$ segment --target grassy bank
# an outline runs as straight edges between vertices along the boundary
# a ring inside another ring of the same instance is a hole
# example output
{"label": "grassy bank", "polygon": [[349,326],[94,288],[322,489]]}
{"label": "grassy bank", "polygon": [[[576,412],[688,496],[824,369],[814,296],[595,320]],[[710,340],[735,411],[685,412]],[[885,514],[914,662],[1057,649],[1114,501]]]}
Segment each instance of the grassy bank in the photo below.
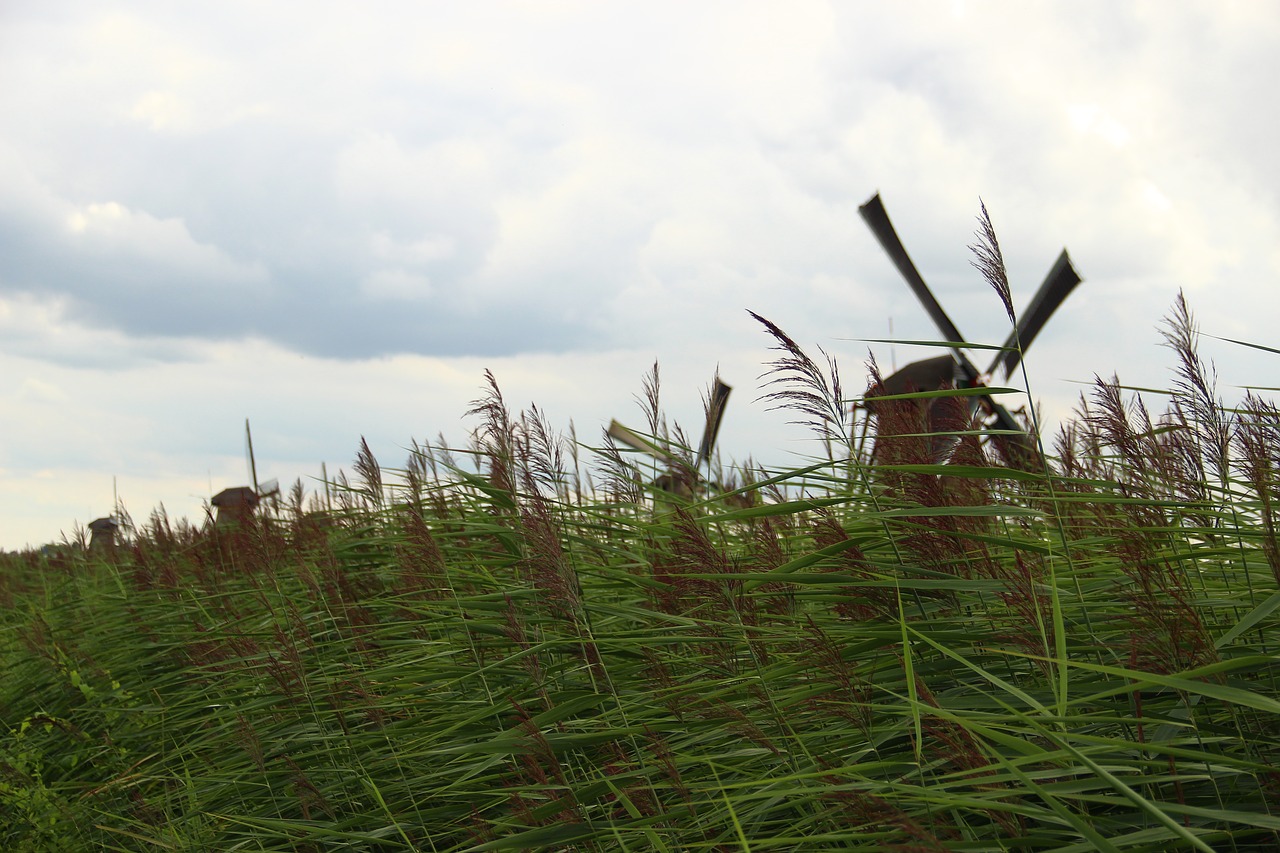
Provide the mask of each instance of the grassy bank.
{"label": "grassy bank", "polygon": [[[476,444],[464,452],[421,445],[401,470],[383,470],[364,447],[328,502],[296,492],[288,506],[237,529],[196,528],[155,516],[113,557],[80,553],[7,555],[0,571],[0,848],[8,850],[799,850],[1271,850],[1280,842],[1280,670],[1276,666],[1280,557],[1275,531],[1280,413],[1257,398],[1224,408],[1195,352],[1192,323],[1180,302],[1167,326],[1177,376],[1157,418],[1115,382],[1099,382],[1042,458],[978,441],[961,396],[943,400],[960,437],[943,464],[923,429],[929,397],[877,405],[873,461],[832,374],[780,336],[774,400],[821,433],[831,454],[795,471],[737,470],[734,483],[686,502],[645,487],[653,475],[638,456],[557,436],[536,411],[510,412],[492,381],[475,407]],[[649,396],[650,431],[665,443],[655,377]]]}

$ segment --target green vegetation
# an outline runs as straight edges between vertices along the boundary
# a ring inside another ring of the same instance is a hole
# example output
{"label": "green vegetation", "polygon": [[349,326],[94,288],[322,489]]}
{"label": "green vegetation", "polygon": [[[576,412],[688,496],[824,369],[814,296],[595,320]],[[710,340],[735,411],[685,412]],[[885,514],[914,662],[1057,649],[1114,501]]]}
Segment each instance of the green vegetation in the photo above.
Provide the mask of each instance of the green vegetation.
{"label": "green vegetation", "polygon": [[[795,472],[739,468],[738,481],[687,501],[645,489],[642,456],[561,439],[535,410],[511,414],[492,379],[471,414],[480,423],[467,453],[417,445],[403,471],[384,471],[362,445],[351,482],[340,476],[335,499],[307,501],[299,483],[288,507],[235,529],[197,528],[156,515],[117,554],[8,555],[0,567],[0,842],[2,850],[938,850],[1273,850],[1280,842],[1280,707],[1278,698],[1280,411],[1250,395],[1239,408],[1224,408],[1196,351],[1192,320],[1180,299],[1166,332],[1179,364],[1162,418],[1101,380],[1044,457],[979,439],[963,395],[933,393],[875,403],[874,451],[861,422],[849,424],[833,364],[818,366],[779,330],[772,399],[820,432],[829,455]],[[650,438],[689,459],[684,440],[663,428],[655,373],[645,393]],[[929,406],[958,433],[944,463],[926,429]]]}

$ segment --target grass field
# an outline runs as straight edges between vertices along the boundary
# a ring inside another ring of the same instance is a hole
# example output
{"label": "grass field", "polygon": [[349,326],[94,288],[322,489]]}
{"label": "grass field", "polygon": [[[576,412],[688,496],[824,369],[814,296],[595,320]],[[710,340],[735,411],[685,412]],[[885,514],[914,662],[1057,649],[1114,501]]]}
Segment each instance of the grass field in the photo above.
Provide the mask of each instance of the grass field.
{"label": "grass field", "polygon": [[[1275,531],[1280,492],[1280,411],[1254,396],[1228,409],[1196,354],[1193,322],[1180,299],[1165,326],[1177,375],[1156,416],[1115,382],[1098,382],[1044,454],[1019,454],[973,432],[965,397],[941,395],[879,403],[869,433],[853,420],[831,364],[816,364],[779,331],[772,400],[819,433],[829,453],[794,471],[713,470],[720,485],[685,501],[647,487],[657,473],[640,455],[557,435],[536,410],[510,412],[491,377],[472,413],[477,427],[472,448],[417,447],[403,470],[383,469],[365,447],[326,497],[296,490],[283,508],[238,528],[218,529],[153,516],[111,557],[71,549],[0,557],[0,848],[8,851],[451,850],[1275,850],[1280,843],[1280,554]],[[663,427],[656,372],[646,387],[649,435],[688,459],[687,442]],[[924,428],[931,403],[959,435],[943,464]]]}

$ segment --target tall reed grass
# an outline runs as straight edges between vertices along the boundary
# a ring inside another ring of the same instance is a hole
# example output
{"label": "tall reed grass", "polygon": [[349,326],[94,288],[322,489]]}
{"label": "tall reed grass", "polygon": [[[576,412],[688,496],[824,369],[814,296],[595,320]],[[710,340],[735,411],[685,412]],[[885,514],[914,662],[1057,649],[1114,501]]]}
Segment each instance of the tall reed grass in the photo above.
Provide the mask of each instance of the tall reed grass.
{"label": "tall reed grass", "polygon": [[[5,555],[0,570],[0,848],[7,850],[798,850],[1274,850],[1280,843],[1279,617],[1280,410],[1253,395],[1228,408],[1197,353],[1194,320],[1180,297],[1164,327],[1177,372],[1159,417],[1115,379],[1096,381],[1074,418],[1033,458],[984,440],[963,396],[940,392],[878,402],[869,433],[851,422],[834,360],[816,363],[774,323],[761,319],[780,351],[767,398],[818,432],[828,451],[799,469],[715,471],[726,491],[689,501],[653,489],[643,462],[604,439],[596,446],[557,434],[538,410],[511,411],[491,375],[471,412],[478,425],[470,448],[417,443],[403,469],[385,470],[362,441],[351,477],[338,476],[331,507],[295,488],[288,507],[236,529],[189,526],[156,513],[113,559],[79,553]],[[651,437],[687,460],[689,442],[664,429],[656,368],[643,395]],[[954,437],[942,462],[929,430],[928,406],[941,398]]]}

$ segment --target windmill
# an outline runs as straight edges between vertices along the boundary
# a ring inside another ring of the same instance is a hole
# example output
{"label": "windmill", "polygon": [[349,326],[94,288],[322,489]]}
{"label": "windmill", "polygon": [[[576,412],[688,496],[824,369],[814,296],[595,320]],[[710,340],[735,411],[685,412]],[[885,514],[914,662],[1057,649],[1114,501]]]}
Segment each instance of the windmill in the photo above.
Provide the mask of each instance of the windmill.
{"label": "windmill", "polygon": [[[1023,354],[1044,327],[1050,317],[1081,280],[1064,248],[985,374],[981,373],[963,350],[967,343],[927,286],[903,246],[877,193],[859,208],[859,212],[893,263],[924,307],[945,340],[953,345],[948,354],[911,363],[884,379],[879,393],[886,395],[938,390],[950,385],[957,388],[973,388],[987,385],[989,376],[1001,369],[1006,379],[1014,372]],[[971,413],[982,406],[995,428],[1014,434],[1015,441],[1026,450],[1034,446],[1022,425],[1012,414],[989,395],[970,397]],[[930,423],[934,422],[938,404],[936,400],[930,407]]]}
{"label": "windmill", "polygon": [[239,486],[226,488],[211,498],[211,504],[218,510],[215,523],[219,527],[235,526],[249,521],[260,502],[264,498],[272,498],[274,507],[278,510],[278,499],[280,492],[278,480],[272,479],[260,485],[258,481],[249,420],[246,419],[245,427],[246,439],[246,458],[250,480],[253,486]]}
{"label": "windmill", "polygon": [[692,466],[653,440],[642,436],[624,426],[616,420],[612,420],[607,432],[613,439],[634,449],[650,455],[667,466],[667,472],[657,477],[653,485],[658,491],[688,499],[692,498],[698,489],[708,482],[702,475],[702,467],[709,464],[732,387],[721,381],[718,372],[713,379],[710,396],[706,403],[707,419],[695,462]]}
{"label": "windmill", "polygon": [[277,504],[280,492],[278,479],[273,478],[259,485],[256,470],[256,461],[254,455],[249,419],[246,418],[245,428],[246,432],[246,438],[247,458],[250,476],[253,484],[253,491],[258,498],[273,498]]}

